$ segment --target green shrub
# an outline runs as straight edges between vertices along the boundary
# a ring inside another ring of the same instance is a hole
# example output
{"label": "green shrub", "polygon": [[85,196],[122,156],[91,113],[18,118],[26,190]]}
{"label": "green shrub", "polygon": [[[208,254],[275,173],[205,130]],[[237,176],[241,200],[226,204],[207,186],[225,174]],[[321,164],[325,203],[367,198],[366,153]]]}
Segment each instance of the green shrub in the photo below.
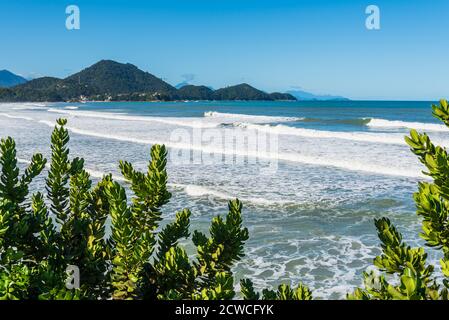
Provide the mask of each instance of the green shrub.
{"label": "green shrub", "polygon": [[[411,130],[410,136],[405,138],[412,151],[425,166],[427,170],[424,174],[430,177],[434,182],[420,182],[418,190],[414,195],[418,216],[422,217],[422,232],[420,236],[428,246],[442,251],[443,257],[440,262],[444,279],[439,283],[435,278],[434,271],[435,267],[426,262],[427,257],[424,248],[412,248],[403,242],[402,236],[386,217],[375,222],[382,249],[382,254],[374,259],[374,264],[380,272],[374,272],[364,273],[364,288],[355,290],[353,294],[348,295],[348,299],[411,299],[415,300],[432,299],[448,299],[449,278],[449,221],[448,217],[449,207],[449,157],[445,148],[433,145],[428,135]],[[439,105],[432,106],[434,116],[441,120],[449,128],[449,108],[446,100],[441,100]]]}
{"label": "green shrub", "polygon": [[[15,142],[10,137],[1,141],[0,165],[2,169],[0,180],[0,299],[231,299],[235,297],[232,266],[244,256],[244,244],[248,237],[248,230],[242,226],[242,205],[239,200],[229,201],[229,211],[224,218],[217,216],[212,220],[209,236],[195,230],[191,239],[197,250],[196,260],[191,261],[179,241],[190,236],[190,211],[185,209],[176,213],[176,219],[160,230],[161,209],[169,200],[171,196],[167,189],[166,148],[157,144],[153,146],[147,172],[139,172],[128,162],[120,161],[120,169],[133,194],[132,198],[128,199],[124,187],[113,180],[111,175],[105,175],[94,187],[88,173],[84,168],[84,160],[77,158],[69,159],[69,136],[64,119],[59,119],[51,137],[51,155],[45,193],[38,192],[29,197],[29,184],[45,169],[46,161],[41,154],[34,155],[28,167],[21,176],[17,164]],[[281,286],[278,293],[266,291],[264,297],[286,299],[310,297],[308,290],[302,287],[294,292],[287,286]],[[80,287],[74,291],[66,288],[67,266],[78,266],[80,273]],[[110,236],[106,237],[106,222],[109,218],[111,222]]]}

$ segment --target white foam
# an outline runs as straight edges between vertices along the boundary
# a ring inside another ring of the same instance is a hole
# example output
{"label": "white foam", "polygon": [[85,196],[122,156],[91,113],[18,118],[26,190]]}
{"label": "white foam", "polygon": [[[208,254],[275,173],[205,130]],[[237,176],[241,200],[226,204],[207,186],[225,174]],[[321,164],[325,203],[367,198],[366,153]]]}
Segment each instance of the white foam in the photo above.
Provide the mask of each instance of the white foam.
{"label": "white foam", "polygon": [[40,110],[48,108],[48,103],[3,103],[0,105],[5,106],[12,106],[12,109],[15,110]]}
{"label": "white foam", "polygon": [[225,118],[232,119],[235,121],[244,121],[264,123],[281,122],[287,122],[303,120],[305,118],[291,117],[268,116],[255,115],[239,114],[226,113],[222,113],[213,111],[209,111],[204,113],[204,117],[209,118]]}
{"label": "white foam", "polygon": [[372,118],[366,125],[370,127],[387,128],[404,128],[420,130],[439,131],[449,131],[449,129],[447,126],[440,124],[427,123],[415,122],[407,122],[395,120],[389,120]]}
{"label": "white foam", "polygon": [[[375,255],[376,245],[372,246],[367,244],[358,237],[330,235],[331,236],[318,236],[306,239],[295,239],[283,241],[283,250],[277,251],[268,250],[268,247],[281,245],[273,240],[268,243],[261,242],[258,246],[246,248],[246,256],[239,264],[254,281],[255,288],[260,290],[269,286],[275,287],[281,283],[289,283],[296,286],[300,281],[312,289],[314,298],[325,299],[344,299],[347,293],[353,292],[354,288],[360,285],[360,277],[365,265],[369,264]],[[324,280],[316,270],[325,270],[327,275]],[[354,263],[358,266],[350,266]]]}
{"label": "white foam", "polygon": [[203,197],[208,196],[219,199],[228,200],[232,200],[236,198],[240,200],[245,203],[250,203],[256,205],[267,206],[277,205],[295,204],[290,201],[276,200],[272,200],[264,198],[242,197],[219,191],[213,189],[205,186],[195,185],[187,184],[189,185],[181,184],[170,184],[168,185],[177,188],[182,188],[187,195],[191,197]]}
{"label": "white foam", "polygon": [[76,110],[80,108],[77,106],[67,106],[63,108],[65,109],[72,110]]}
{"label": "white foam", "polygon": [[[248,150],[236,150],[222,146],[208,146],[157,140],[153,139],[145,139],[100,132],[81,129],[68,126],[67,129],[78,134],[100,138],[129,142],[148,145],[161,144],[165,144],[168,148],[190,150],[199,151],[211,154],[220,154],[268,160],[272,162],[281,161],[286,161],[313,165],[318,166],[335,167],[341,169],[352,171],[357,171],[376,174],[417,178],[421,178],[426,177],[418,170],[411,170],[408,168],[397,168],[390,166],[389,167],[367,163],[358,163],[349,158],[341,160],[337,159],[332,159],[324,157],[303,155],[298,153],[266,152],[262,152],[248,148]],[[49,121],[41,120],[39,122],[54,128],[54,123]]]}
{"label": "white foam", "polygon": [[22,116],[18,116],[12,115],[5,113],[0,113],[0,117],[1,116],[12,119],[18,119],[22,120],[33,121],[34,119],[30,117]]}
{"label": "white foam", "polygon": [[[188,184],[179,184],[169,183],[166,185],[173,188],[182,189],[189,197],[208,197],[210,196],[214,198],[226,200],[232,200],[237,197],[227,193],[218,191],[208,187],[196,185]],[[263,198],[253,198],[239,197],[240,200],[245,203],[250,203],[255,205],[270,206],[274,205],[293,204],[293,202],[289,201],[270,200]],[[84,168],[86,172],[88,172],[90,176],[99,179],[103,178],[107,174],[97,170],[92,169]],[[112,175],[113,180],[123,182],[127,180],[120,176]],[[21,158],[17,158],[18,163],[31,164],[31,161]],[[47,161],[46,168],[48,169],[50,168],[50,164]]]}
{"label": "white foam", "polygon": [[180,188],[184,190],[189,196],[195,197],[212,196],[216,198],[229,200],[235,198],[230,195],[225,193],[210,189],[207,188],[202,186],[195,185],[175,184],[171,184],[172,187],[176,188]]}
{"label": "white foam", "polygon": [[387,144],[405,144],[403,136],[399,135],[379,133],[357,132],[347,132],[327,131],[310,129],[291,127],[284,125],[278,125],[274,126],[266,125],[258,125],[245,123],[237,124],[235,125],[237,126],[269,133],[274,134],[297,136],[309,138],[339,139],[362,142],[367,142]]}
{"label": "white foam", "polygon": [[108,120],[134,121],[147,122],[155,122],[167,124],[172,125],[189,127],[196,128],[214,128],[220,125],[220,123],[203,122],[201,118],[186,118],[160,117],[138,116],[133,116],[122,114],[101,112],[69,110],[65,109],[57,109],[53,108],[48,110],[50,112],[69,115],[76,117],[81,117],[96,118]]}
{"label": "white foam", "polygon": [[31,164],[31,161],[25,159],[17,158],[17,161],[20,163],[27,164]]}

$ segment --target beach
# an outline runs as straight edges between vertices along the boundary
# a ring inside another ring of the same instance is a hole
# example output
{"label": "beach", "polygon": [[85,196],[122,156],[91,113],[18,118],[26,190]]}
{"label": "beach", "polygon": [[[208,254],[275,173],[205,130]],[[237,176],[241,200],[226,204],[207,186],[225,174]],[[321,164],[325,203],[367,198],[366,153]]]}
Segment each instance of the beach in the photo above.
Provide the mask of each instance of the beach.
{"label": "beach", "polygon": [[[258,288],[275,285],[285,281],[295,283],[301,281],[311,287],[317,298],[342,298],[355,287],[361,285],[362,274],[380,251],[373,219],[388,216],[412,245],[422,244],[416,235],[420,228],[420,221],[416,215],[412,195],[417,189],[417,182],[427,178],[422,173],[423,168],[403,140],[411,128],[428,132],[435,144],[448,144],[448,129],[431,116],[431,102],[388,101],[239,102],[202,102],[128,103],[124,102],[50,103],[0,103],[0,137],[10,136],[16,139],[19,162],[25,164],[35,152],[42,152],[48,158],[51,131],[57,118],[67,118],[71,139],[70,146],[71,156],[84,157],[87,169],[95,181],[105,173],[112,173],[115,179],[121,180],[117,162],[122,159],[133,163],[137,169],[145,170],[152,143],[166,144],[169,149],[168,168],[170,190],[173,195],[171,202],[163,208],[164,217],[173,217],[178,210],[189,208],[192,212],[192,229],[207,231],[211,218],[227,211],[227,200],[238,197],[244,204],[244,224],[249,228],[250,238],[245,248],[246,256],[235,267],[236,278],[251,277]],[[253,135],[267,138],[268,146],[261,154],[250,148]],[[231,149],[225,147],[226,135],[248,136],[248,140]],[[42,189],[44,181],[40,178],[33,186],[34,190]],[[439,257],[429,250],[431,261],[436,261]]]}

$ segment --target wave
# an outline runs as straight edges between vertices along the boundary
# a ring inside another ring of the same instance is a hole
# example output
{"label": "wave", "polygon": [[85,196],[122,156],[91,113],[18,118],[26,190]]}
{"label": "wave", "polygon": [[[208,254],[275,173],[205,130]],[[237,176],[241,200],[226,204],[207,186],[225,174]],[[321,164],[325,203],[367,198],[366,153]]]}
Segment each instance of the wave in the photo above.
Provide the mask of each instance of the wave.
{"label": "wave", "polygon": [[[377,252],[376,243],[372,244],[363,237],[339,235],[330,235],[314,234],[306,238],[296,237],[285,239],[286,244],[294,251],[286,250],[279,250],[273,251],[272,243],[259,242],[247,250],[246,255],[248,259],[247,266],[243,266],[244,270],[254,281],[255,288],[261,290],[269,285],[276,286],[280,279],[295,282],[304,281],[308,283],[313,290],[315,296],[319,299],[344,299],[347,294],[352,292],[358,284],[353,282],[364,269],[362,261],[368,263]],[[322,270],[326,270],[327,279],[324,283],[316,274],[321,274]]]}
{"label": "wave", "polygon": [[411,122],[396,120],[391,120],[376,118],[366,118],[344,119],[331,119],[309,118],[305,118],[300,122],[317,122],[335,124],[345,124],[362,126],[366,126],[374,128],[403,128],[420,130],[437,131],[442,131],[446,132],[449,131],[449,128],[442,124],[431,123],[415,122]]}
{"label": "wave", "polygon": [[371,120],[371,118],[363,118],[343,119],[332,119],[312,118],[304,118],[301,122],[313,123],[317,122],[321,123],[338,124],[346,124],[360,126],[364,126],[368,124]]}
{"label": "wave", "polygon": [[218,127],[221,123],[210,123],[199,120],[195,118],[178,118],[160,117],[138,116],[133,116],[124,114],[112,113],[101,112],[85,111],[79,111],[63,109],[48,109],[49,113],[50,112],[69,115],[75,117],[79,117],[96,118],[108,120],[132,121],[149,122],[155,122],[167,124],[172,125],[188,127],[197,128],[213,128]]}
{"label": "wave", "polygon": [[11,109],[16,110],[40,110],[47,109],[49,105],[48,103],[12,103],[9,105],[15,106]]}
{"label": "wave", "polygon": [[[236,198],[236,196],[223,192],[219,191],[203,186],[198,185],[184,184],[168,184],[169,186],[182,189],[188,196],[193,197],[210,197],[225,200],[232,200]],[[295,205],[295,203],[291,201],[281,200],[272,200],[264,198],[244,197],[238,197],[242,202],[260,206],[274,206]]]}
{"label": "wave", "polygon": [[22,116],[16,116],[5,113],[0,113],[0,117],[1,116],[12,119],[17,119],[30,121],[34,121],[34,119],[30,117]]}
{"label": "wave", "polygon": [[420,130],[439,131],[449,131],[449,129],[445,125],[432,123],[412,122],[403,121],[397,120],[391,120],[376,118],[364,118],[342,119],[333,119],[311,118],[305,118],[299,121],[303,122],[314,123],[344,124],[360,126],[366,126],[376,128],[403,128]]}
{"label": "wave", "polygon": [[234,121],[238,121],[239,119],[243,121],[247,120],[251,122],[255,121],[264,123],[279,122],[286,122],[299,121],[305,118],[291,117],[270,116],[252,115],[242,114],[222,113],[213,111],[209,111],[204,113],[204,118],[223,118],[234,119]]}
{"label": "wave", "polygon": [[65,107],[64,108],[64,109],[71,110],[76,110],[80,108],[77,106],[67,106]]}
{"label": "wave", "polygon": [[358,125],[367,125],[371,120],[371,118],[357,118],[355,119],[341,119],[334,121],[337,123],[341,124]]}
{"label": "wave", "polygon": [[[107,133],[103,133],[66,126],[66,128],[74,133],[89,136],[100,138],[148,145],[159,144],[165,144],[168,148],[186,150],[190,150],[204,152],[210,154],[218,154],[267,160],[270,162],[270,166],[277,163],[277,161],[282,161],[306,164],[317,166],[334,167],[345,170],[352,171],[357,171],[375,174],[394,176],[399,176],[413,178],[421,178],[425,177],[421,172],[409,169],[390,167],[379,165],[375,165],[367,163],[356,163],[350,158],[341,160],[324,157],[303,155],[296,153],[270,152],[262,152],[255,150],[235,150],[232,148],[227,148],[210,146],[198,145],[187,143],[182,143],[149,139],[136,138]],[[54,128],[54,123],[49,121],[41,120],[38,122]]]}
{"label": "wave", "polygon": [[240,114],[226,113],[222,113],[214,111],[209,111],[204,113],[204,117],[208,118],[227,119],[231,119],[235,122],[263,123],[288,122],[299,122],[312,123],[317,122],[321,123],[338,124],[345,124],[363,126],[368,124],[371,120],[371,118],[363,118],[341,119],[324,119],[320,118],[298,117],[271,116],[255,115]]}
{"label": "wave", "polygon": [[338,139],[362,142],[367,142],[387,144],[405,144],[403,137],[398,135],[385,134],[379,133],[357,132],[350,132],[328,131],[291,127],[283,125],[277,125],[273,126],[267,125],[259,125],[244,123],[233,124],[236,126],[279,135],[287,135],[312,138]]}
{"label": "wave", "polygon": [[[198,185],[186,184],[172,183],[168,183],[167,186],[176,189],[182,189],[188,196],[193,197],[211,197],[224,200],[232,200],[236,198],[236,196],[226,193],[211,189],[207,187]],[[294,205],[295,203],[291,201],[277,200],[270,200],[265,198],[239,197],[239,199],[245,203],[264,206],[283,205]],[[96,170],[85,168],[85,170],[91,177],[99,179],[103,178],[106,174],[106,173]],[[126,182],[126,178],[125,180],[122,176],[112,175],[113,180],[122,182]],[[31,161],[22,158],[18,158],[17,161],[24,164],[31,164]],[[49,169],[51,164],[47,163],[45,168]]]}
{"label": "wave", "polygon": [[370,127],[383,128],[404,128],[420,130],[439,131],[449,131],[449,128],[444,125],[440,124],[429,123],[413,122],[407,122],[396,120],[392,120],[380,119],[372,118],[366,125]]}

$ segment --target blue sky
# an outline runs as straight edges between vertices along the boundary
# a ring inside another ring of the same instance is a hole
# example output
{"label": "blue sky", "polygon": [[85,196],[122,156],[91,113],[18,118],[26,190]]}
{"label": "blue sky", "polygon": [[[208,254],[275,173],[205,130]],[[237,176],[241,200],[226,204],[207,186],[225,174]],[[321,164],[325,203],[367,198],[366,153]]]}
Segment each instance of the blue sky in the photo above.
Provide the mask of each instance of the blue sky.
{"label": "blue sky", "polygon": [[[350,0],[278,0],[274,1],[256,0],[140,0],[74,0],[70,1],[50,0],[31,1],[27,0],[0,0],[0,67],[27,76],[35,77],[45,75],[64,77],[102,59],[109,59],[131,63],[164,79],[173,85],[183,81],[183,75],[191,75],[192,83],[209,85],[215,88],[245,82],[268,91],[283,91],[298,87],[311,92],[343,95],[355,99],[392,99],[423,100],[449,97],[449,17],[449,0],[374,0],[370,1]],[[65,27],[65,8],[72,4],[78,5],[81,12],[81,29],[69,31]],[[381,30],[367,30],[365,26],[365,8],[371,4],[378,5],[381,13]]]}

